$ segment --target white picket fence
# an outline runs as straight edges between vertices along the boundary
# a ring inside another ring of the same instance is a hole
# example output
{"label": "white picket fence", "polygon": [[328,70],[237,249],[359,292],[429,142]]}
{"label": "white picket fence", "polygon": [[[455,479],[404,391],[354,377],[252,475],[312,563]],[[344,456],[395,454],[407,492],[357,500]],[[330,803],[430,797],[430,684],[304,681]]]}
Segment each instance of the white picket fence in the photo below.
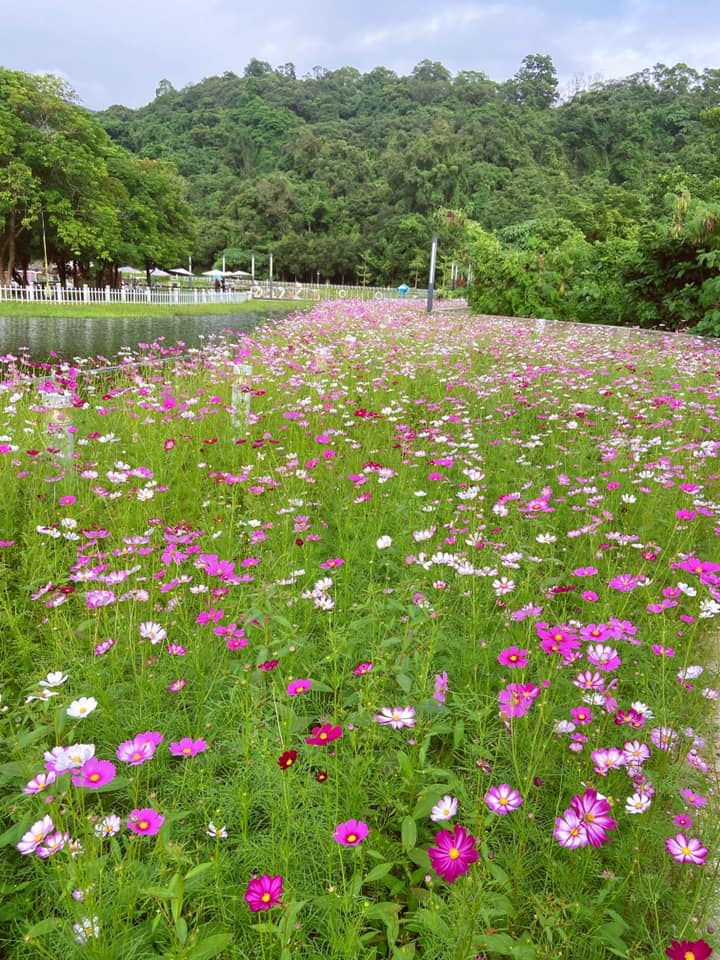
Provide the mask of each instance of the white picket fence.
{"label": "white picket fence", "polygon": [[205,288],[196,289],[172,287],[136,288],[126,286],[121,288],[63,287],[58,284],[36,284],[25,286],[0,286],[0,301],[22,301],[68,303],[113,303],[170,305],[239,303],[251,299],[251,293],[247,290],[240,291]]}
{"label": "white picket fence", "polygon": [[26,286],[0,286],[0,301],[22,301],[68,303],[111,303],[179,305],[238,303],[253,299],[290,301],[312,301],[346,299],[403,300],[426,299],[427,290],[413,290],[404,295],[395,287],[346,286],[261,281],[243,290],[216,290],[210,287],[155,287],[151,288],[124,286],[120,288],[64,287],[58,284],[45,285],[38,283]]}

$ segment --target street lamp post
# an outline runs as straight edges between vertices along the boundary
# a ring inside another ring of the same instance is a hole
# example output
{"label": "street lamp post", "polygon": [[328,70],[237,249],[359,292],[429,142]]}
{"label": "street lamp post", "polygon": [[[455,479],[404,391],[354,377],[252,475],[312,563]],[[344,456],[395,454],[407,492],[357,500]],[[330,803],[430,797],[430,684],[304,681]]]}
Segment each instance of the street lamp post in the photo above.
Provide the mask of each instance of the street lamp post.
{"label": "street lamp post", "polygon": [[432,238],[431,257],[429,276],[427,303],[427,313],[429,316],[432,312],[434,287],[437,256],[438,236],[433,234]]}

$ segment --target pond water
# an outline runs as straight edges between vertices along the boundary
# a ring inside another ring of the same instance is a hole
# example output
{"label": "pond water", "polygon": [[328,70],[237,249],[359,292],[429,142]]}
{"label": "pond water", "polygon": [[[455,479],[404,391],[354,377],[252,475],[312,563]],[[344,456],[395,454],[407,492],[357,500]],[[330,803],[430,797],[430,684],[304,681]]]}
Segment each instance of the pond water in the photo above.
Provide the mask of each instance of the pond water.
{"label": "pond water", "polygon": [[31,361],[45,361],[54,354],[54,358],[93,357],[99,354],[113,359],[122,348],[135,348],[140,342],[149,342],[162,337],[164,346],[173,346],[181,341],[188,347],[198,347],[202,338],[225,331],[249,332],[260,324],[281,318],[284,314],[275,310],[271,313],[259,311],[255,312],[157,317],[113,317],[107,319],[17,316],[11,317],[0,316],[0,355],[11,353],[17,355],[23,348],[27,348]]}

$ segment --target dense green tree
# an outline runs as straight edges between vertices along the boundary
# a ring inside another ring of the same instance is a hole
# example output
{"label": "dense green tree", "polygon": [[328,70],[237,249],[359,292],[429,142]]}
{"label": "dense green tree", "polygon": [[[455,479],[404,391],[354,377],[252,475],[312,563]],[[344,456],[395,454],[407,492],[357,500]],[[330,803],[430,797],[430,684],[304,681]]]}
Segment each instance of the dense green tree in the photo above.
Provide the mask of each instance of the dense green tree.
{"label": "dense green tree", "polygon": [[88,279],[91,262],[96,283],[112,282],[118,261],[128,259],[153,264],[177,259],[180,249],[186,256],[192,244],[192,215],[184,198],[185,186],[169,163],[140,159],[114,143],[92,115],[77,105],[72,90],[53,76],[36,76],[0,69],[0,282],[20,276],[33,258],[45,257],[56,263],[62,283],[71,269],[76,281]]}

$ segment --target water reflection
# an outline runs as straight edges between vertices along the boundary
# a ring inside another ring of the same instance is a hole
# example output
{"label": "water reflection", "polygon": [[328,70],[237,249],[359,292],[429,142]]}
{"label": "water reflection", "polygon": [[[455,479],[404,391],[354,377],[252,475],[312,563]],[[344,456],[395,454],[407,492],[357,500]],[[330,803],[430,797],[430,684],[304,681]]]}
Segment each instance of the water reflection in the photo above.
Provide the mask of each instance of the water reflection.
{"label": "water reflection", "polygon": [[136,348],[139,343],[152,341],[162,336],[164,346],[172,346],[181,341],[188,347],[198,346],[202,338],[225,331],[248,332],[260,324],[278,319],[284,314],[274,310],[272,314],[258,312],[144,318],[138,317],[95,319],[91,318],[11,317],[0,316],[0,354],[17,354],[25,347],[33,361],[45,361],[53,355],[65,359],[75,357],[93,357],[99,354],[112,359],[124,347]]}

